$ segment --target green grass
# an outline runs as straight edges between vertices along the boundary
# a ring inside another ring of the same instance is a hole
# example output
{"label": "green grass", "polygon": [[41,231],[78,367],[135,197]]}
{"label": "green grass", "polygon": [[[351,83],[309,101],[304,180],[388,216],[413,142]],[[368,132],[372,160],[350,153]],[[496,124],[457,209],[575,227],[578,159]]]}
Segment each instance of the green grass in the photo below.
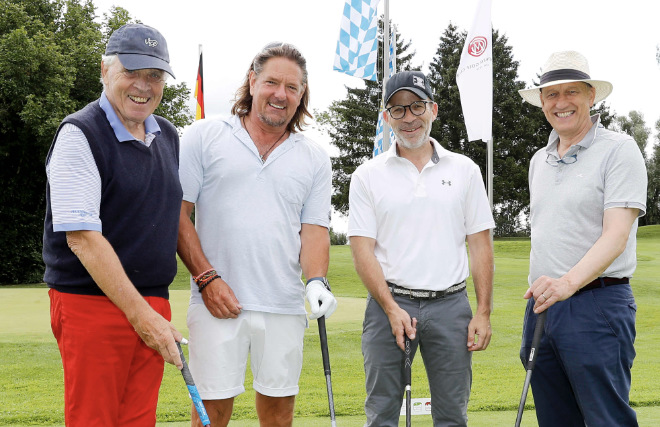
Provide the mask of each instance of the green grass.
{"label": "green grass", "polygon": [[[62,368],[57,346],[50,330],[47,289],[43,287],[27,288],[13,286],[0,288],[0,324],[5,325],[0,332],[0,425],[63,425],[63,399]],[[474,354],[473,362],[474,377],[469,412],[471,426],[496,426],[513,424],[525,374],[518,357],[521,326],[525,303],[522,296],[527,286],[529,239],[504,239],[495,241],[496,272],[495,277],[495,309],[492,315],[493,339],[487,351]],[[329,280],[339,300],[338,310],[327,322],[335,406],[339,425],[356,426],[363,424],[364,380],[360,342],[361,327],[366,293],[353,268],[349,246],[332,246]],[[633,282],[633,287],[638,304],[636,358],[632,373],[631,404],[638,409],[640,426],[660,425],[660,366],[658,362],[660,334],[656,327],[660,321],[660,226],[640,228],[638,235],[638,266]],[[326,391],[316,322],[311,322],[305,336],[305,361],[300,381],[301,391],[296,400],[296,426],[326,425],[328,412]],[[166,366],[157,414],[159,423],[173,422],[168,427],[188,425],[190,417],[190,402],[180,374],[173,366]],[[172,287],[171,298],[174,325],[187,337],[185,317],[189,299],[188,280],[184,267],[180,271]],[[254,393],[251,387],[252,378],[248,371],[246,383],[247,392],[236,398],[233,426],[255,425]],[[417,357],[413,366],[413,397],[427,397],[429,393],[421,357]],[[533,399],[530,392],[523,425],[534,426]],[[414,420],[415,425],[432,425],[428,416],[416,416]]]}

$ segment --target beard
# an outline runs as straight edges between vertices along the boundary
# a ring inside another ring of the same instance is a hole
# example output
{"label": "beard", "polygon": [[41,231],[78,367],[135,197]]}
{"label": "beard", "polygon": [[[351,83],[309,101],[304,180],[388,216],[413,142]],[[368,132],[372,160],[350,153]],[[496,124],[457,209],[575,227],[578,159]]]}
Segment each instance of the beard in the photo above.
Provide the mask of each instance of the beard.
{"label": "beard", "polygon": [[430,136],[431,126],[426,126],[425,132],[417,138],[411,140],[404,133],[397,128],[392,129],[395,135],[397,143],[401,146],[407,149],[413,150],[418,148],[429,142]]}
{"label": "beard", "polygon": [[258,113],[257,115],[260,120],[267,125],[273,127],[279,127],[284,125],[288,125],[288,122],[291,120],[286,117],[282,117],[274,118],[270,117],[263,113]]}

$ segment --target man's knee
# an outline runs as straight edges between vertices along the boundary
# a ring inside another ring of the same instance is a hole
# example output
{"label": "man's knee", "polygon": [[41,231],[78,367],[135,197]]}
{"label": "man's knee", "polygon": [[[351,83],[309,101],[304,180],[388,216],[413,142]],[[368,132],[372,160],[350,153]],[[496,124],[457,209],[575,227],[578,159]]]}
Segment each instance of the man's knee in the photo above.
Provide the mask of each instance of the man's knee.
{"label": "man's knee", "polygon": [[[211,400],[204,400],[204,405],[208,415],[211,425],[220,427],[227,426],[231,418],[234,399]],[[199,417],[196,409],[194,405],[192,405],[191,414],[191,427],[204,427]]]}
{"label": "man's knee", "polygon": [[292,425],[295,402],[295,396],[276,397],[266,396],[256,392],[256,407],[261,426],[286,427]]}

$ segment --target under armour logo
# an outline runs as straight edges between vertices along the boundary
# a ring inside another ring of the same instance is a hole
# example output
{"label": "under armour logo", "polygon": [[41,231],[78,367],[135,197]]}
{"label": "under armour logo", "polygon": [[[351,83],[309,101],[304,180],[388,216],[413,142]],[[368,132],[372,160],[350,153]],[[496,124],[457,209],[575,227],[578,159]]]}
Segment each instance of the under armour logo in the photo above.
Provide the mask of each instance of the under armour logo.
{"label": "under armour logo", "polygon": [[451,186],[451,181],[448,181],[442,180],[442,185],[447,185]]}
{"label": "under armour logo", "polygon": [[156,47],[158,45],[158,41],[150,38],[146,39],[145,40],[145,44],[151,47]]}

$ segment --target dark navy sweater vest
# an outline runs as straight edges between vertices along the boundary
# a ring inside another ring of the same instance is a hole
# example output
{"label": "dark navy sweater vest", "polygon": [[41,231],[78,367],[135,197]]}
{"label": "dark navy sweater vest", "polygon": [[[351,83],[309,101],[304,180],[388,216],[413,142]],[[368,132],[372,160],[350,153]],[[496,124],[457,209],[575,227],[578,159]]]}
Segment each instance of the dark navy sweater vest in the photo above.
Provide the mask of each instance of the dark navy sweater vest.
{"label": "dark navy sweater vest", "polygon": [[[117,254],[128,277],[142,295],[168,298],[168,287],[177,271],[176,252],[179,218],[182,196],[182,191],[178,177],[179,141],[175,127],[165,119],[155,116],[161,131],[148,148],[137,141],[118,141],[115,134],[97,100],[64,119],[58,132],[64,123],[71,123],[81,129],[87,139],[100,174],[102,184],[100,214],[103,235],[109,242]],[[46,267],[44,279],[48,286],[62,292],[89,295],[104,295],[77,257],[68,246],[65,232],[53,232],[49,185],[46,195],[47,204],[43,244],[43,257]],[[57,137],[57,133],[47,156],[49,160]]]}

